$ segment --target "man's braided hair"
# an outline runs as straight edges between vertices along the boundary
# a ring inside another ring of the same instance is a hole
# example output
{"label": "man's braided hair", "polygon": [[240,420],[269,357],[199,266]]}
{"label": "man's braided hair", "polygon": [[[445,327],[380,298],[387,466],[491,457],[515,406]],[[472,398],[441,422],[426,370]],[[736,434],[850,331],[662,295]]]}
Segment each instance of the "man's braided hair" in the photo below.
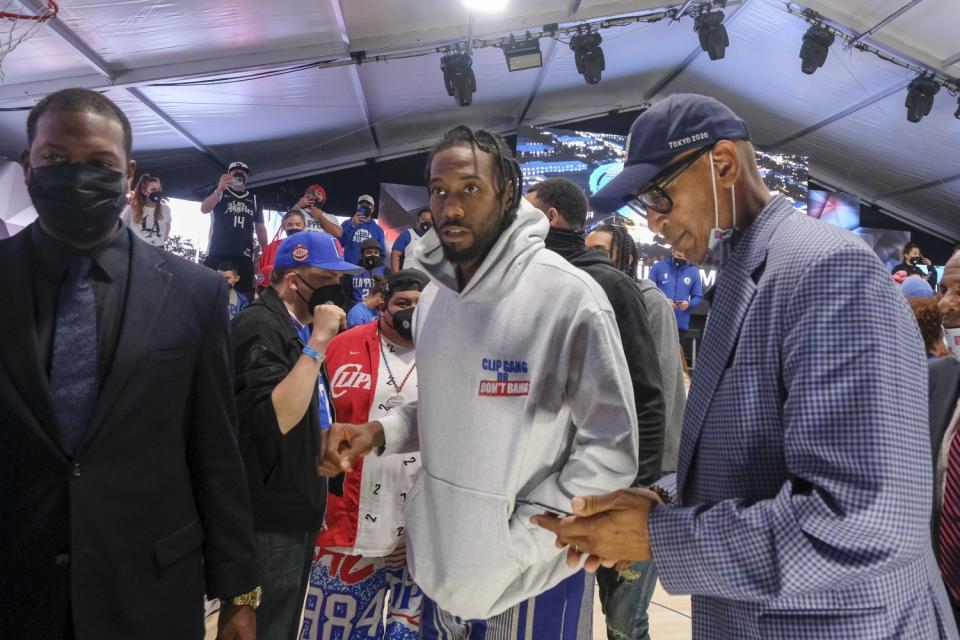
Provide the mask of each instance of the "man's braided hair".
{"label": "man's braided hair", "polygon": [[616,254],[616,267],[623,272],[635,278],[637,277],[639,254],[636,244],[623,224],[606,223],[593,230],[608,233],[612,236],[612,247]]}
{"label": "man's braided hair", "polygon": [[432,160],[437,153],[452,148],[463,146],[475,148],[490,154],[493,158],[497,182],[497,195],[501,202],[509,184],[514,186],[513,198],[506,213],[507,218],[512,219],[519,205],[522,192],[522,176],[520,168],[504,138],[498,134],[481,129],[473,129],[465,125],[461,125],[446,131],[444,137],[430,150],[425,171],[425,182],[429,183]]}

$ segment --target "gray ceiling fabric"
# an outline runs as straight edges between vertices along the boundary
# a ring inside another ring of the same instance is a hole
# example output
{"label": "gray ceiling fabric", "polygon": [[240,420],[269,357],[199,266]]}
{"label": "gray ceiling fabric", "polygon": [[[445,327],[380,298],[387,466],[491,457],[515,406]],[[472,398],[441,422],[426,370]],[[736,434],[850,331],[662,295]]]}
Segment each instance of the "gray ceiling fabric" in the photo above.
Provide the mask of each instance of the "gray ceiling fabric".
{"label": "gray ceiling fabric", "polygon": [[[24,147],[26,111],[41,95],[70,85],[104,89],[132,119],[138,163],[184,192],[214,183],[224,164],[239,158],[251,165],[253,186],[359,164],[372,159],[398,157],[430,146],[444,130],[461,122],[505,132],[524,125],[550,124],[634,107],[680,91],[705,93],[723,100],[749,122],[757,145],[810,156],[810,174],[827,185],[853,192],[929,232],[960,240],[960,124],[957,97],[941,90],[928,117],[915,124],[907,122],[904,101],[913,72],[837,42],[830,48],[826,64],[813,75],[801,74],[798,54],[807,23],[786,11],[781,0],[742,0],[725,8],[730,43],[724,59],[712,62],[700,49],[692,18],[616,26],[602,31],[606,66],[601,83],[587,86],[577,72],[567,38],[541,40],[544,67],[509,73],[501,49],[489,47],[473,49],[477,90],[471,107],[458,108],[443,86],[439,52],[378,62],[369,58],[378,53],[413,54],[464,39],[471,27],[468,13],[457,0],[231,0],[76,0],[61,3],[60,17],[14,51],[3,63],[5,78],[0,84],[0,157],[15,159]],[[870,35],[868,41],[957,77],[960,73],[960,0],[924,0]],[[476,14],[472,27],[474,38],[490,38],[539,30],[549,21],[561,24],[683,5],[646,0],[511,0],[502,14]],[[861,34],[902,8],[905,0],[810,0],[802,4]],[[259,79],[210,85],[203,83],[254,74]],[[365,64],[349,64],[349,52],[368,51]],[[304,68],[320,61],[335,61],[334,66]]]}

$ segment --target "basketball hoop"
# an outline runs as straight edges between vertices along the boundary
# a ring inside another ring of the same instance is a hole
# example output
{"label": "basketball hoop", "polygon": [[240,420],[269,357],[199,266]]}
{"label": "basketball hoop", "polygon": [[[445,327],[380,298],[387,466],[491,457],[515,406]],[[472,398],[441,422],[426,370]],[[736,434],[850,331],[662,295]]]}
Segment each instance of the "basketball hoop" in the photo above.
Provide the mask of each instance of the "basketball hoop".
{"label": "basketball hoop", "polygon": [[19,0],[0,0],[0,80],[4,79],[3,68],[3,62],[6,56],[24,41],[30,37],[45,23],[57,16],[59,8],[56,0],[45,0],[42,10],[36,15],[20,13],[17,9],[21,6]]}

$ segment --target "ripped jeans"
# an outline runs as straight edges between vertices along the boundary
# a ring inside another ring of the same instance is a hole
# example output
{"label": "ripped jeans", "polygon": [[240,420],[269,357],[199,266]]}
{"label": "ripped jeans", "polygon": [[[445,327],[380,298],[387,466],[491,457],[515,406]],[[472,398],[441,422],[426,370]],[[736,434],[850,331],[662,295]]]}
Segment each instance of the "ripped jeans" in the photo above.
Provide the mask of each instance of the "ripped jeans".
{"label": "ripped jeans", "polygon": [[657,571],[654,561],[638,561],[622,572],[612,569],[600,568],[596,574],[600,599],[606,619],[607,633],[608,640],[649,640],[649,623],[647,610],[657,582]]}

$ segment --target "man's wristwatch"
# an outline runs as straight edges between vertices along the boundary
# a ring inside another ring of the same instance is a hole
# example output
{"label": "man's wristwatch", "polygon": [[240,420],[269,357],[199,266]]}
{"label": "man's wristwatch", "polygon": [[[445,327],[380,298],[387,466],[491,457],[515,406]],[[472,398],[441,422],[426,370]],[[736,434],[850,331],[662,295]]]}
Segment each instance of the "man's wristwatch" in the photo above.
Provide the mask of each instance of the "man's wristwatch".
{"label": "man's wristwatch", "polygon": [[251,606],[255,611],[261,603],[262,590],[260,586],[257,586],[251,591],[234,597],[230,599],[230,604],[238,606]]}

